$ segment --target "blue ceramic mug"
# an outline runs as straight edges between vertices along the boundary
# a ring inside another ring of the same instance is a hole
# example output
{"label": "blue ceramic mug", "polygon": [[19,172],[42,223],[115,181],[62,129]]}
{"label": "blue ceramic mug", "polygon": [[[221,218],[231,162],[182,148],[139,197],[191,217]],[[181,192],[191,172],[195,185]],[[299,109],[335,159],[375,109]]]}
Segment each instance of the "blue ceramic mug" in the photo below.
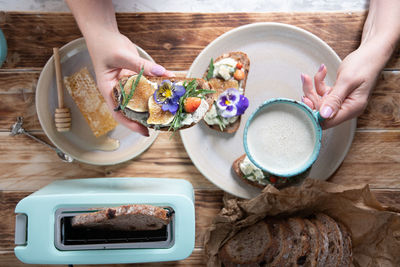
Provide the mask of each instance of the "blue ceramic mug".
{"label": "blue ceramic mug", "polygon": [[278,177],[292,177],[300,175],[308,171],[317,158],[321,147],[322,129],[320,124],[323,120],[318,111],[314,111],[303,103],[294,100],[282,98],[275,98],[264,102],[252,113],[245,126],[244,133],[244,148],[248,157],[253,164],[265,172]]}

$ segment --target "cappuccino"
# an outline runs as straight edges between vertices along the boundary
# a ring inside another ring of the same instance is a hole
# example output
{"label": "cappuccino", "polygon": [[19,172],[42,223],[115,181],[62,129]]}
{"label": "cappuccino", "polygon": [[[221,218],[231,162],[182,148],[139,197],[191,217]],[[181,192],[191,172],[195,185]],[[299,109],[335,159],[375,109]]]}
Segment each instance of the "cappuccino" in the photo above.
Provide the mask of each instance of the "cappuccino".
{"label": "cappuccino", "polygon": [[247,140],[248,152],[257,163],[264,169],[276,174],[293,172],[303,167],[308,161],[313,154],[316,143],[316,131],[314,123],[306,111],[289,103],[275,103],[267,106],[258,112],[251,122],[247,132]]}

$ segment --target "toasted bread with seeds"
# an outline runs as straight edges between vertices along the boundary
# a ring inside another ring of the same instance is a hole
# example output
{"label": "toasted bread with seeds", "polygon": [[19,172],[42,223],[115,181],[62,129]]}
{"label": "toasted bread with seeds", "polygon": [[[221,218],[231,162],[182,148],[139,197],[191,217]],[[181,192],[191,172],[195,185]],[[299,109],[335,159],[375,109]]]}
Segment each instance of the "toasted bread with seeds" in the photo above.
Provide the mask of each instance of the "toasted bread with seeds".
{"label": "toasted bread with seeds", "polygon": [[[231,58],[242,65],[240,69],[244,72],[244,77],[240,80],[235,79],[233,75],[230,79],[226,80],[222,78],[213,76],[212,78],[208,80],[211,86],[216,92],[213,97],[216,101],[222,92],[229,88],[233,88],[237,89],[241,88],[243,91],[243,96],[245,93],[246,85],[249,72],[250,68],[250,60],[246,53],[240,52],[229,52],[231,53],[226,53],[220,56],[214,60],[214,64],[226,58]],[[206,125],[215,130],[224,132],[229,133],[233,133],[237,131],[240,125],[241,115],[240,115],[235,122],[228,124],[222,131],[219,125],[213,124],[212,126],[205,121]],[[202,78],[206,79],[210,68],[209,66]]]}
{"label": "toasted bread with seeds", "polygon": [[[121,112],[126,118],[139,123],[148,128],[164,131],[185,129],[193,126],[200,121],[211,107],[214,100],[211,93],[197,95],[201,100],[200,105],[192,112],[186,112],[184,107],[180,107],[181,99],[183,104],[186,102],[185,94],[179,98],[178,111],[174,114],[167,110],[162,110],[162,104],[157,103],[155,99],[155,92],[163,81],[169,81],[175,84],[186,85],[195,80],[196,85],[195,90],[210,90],[210,86],[208,82],[202,79],[194,79],[178,77],[164,77],[142,76],[128,102],[123,98],[122,90],[127,99],[138,76],[138,75],[121,77],[113,89],[113,97],[116,108],[116,112]],[[178,115],[180,109],[182,111],[178,125],[178,127],[171,127],[174,120]],[[124,103],[126,106],[122,107]]]}
{"label": "toasted bread with seeds", "polygon": [[170,211],[160,207],[149,205],[124,205],[119,207],[105,208],[95,212],[78,215],[72,218],[71,223],[72,227],[78,227],[103,229],[127,231],[157,230],[168,224],[171,219],[171,215]]}

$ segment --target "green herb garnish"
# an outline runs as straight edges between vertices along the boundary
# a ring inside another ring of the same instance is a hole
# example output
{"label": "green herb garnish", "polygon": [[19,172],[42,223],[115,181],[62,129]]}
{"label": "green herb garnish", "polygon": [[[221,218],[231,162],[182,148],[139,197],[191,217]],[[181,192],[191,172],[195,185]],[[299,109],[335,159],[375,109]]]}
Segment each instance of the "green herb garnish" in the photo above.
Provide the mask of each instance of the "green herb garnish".
{"label": "green herb garnish", "polygon": [[125,99],[126,97],[126,95],[124,89],[122,85],[122,83],[123,82],[119,81],[120,90],[121,90],[122,99]]}
{"label": "green herb garnish", "polygon": [[[121,106],[121,110],[124,110],[125,108],[128,104],[131,99],[138,84],[144,71],[144,67],[142,67],[134,83],[133,83],[129,94],[128,97],[124,97],[126,96],[124,91],[123,88],[121,92],[123,97],[123,98]],[[120,82],[120,86],[122,85]]]}
{"label": "green herb garnish", "polygon": [[214,67],[213,60],[212,57],[209,65],[208,72],[206,78],[207,81],[211,79],[213,77]]}
{"label": "green herb garnish", "polygon": [[184,102],[186,98],[191,97],[198,97],[203,98],[207,94],[215,93],[215,91],[213,90],[201,89],[197,89],[198,84],[195,78],[189,82],[185,81],[183,84],[186,90],[185,94],[179,99],[179,107],[169,128],[168,131],[172,131],[171,130],[175,131],[182,127],[182,122],[185,118],[186,115],[184,111]]}
{"label": "green herb garnish", "polygon": [[[223,121],[222,117],[217,113],[217,117],[216,117],[218,121],[218,125],[221,131],[223,131],[226,127],[226,126]],[[213,104],[215,105],[216,110],[218,110],[217,105],[216,107],[216,103],[215,100]]]}

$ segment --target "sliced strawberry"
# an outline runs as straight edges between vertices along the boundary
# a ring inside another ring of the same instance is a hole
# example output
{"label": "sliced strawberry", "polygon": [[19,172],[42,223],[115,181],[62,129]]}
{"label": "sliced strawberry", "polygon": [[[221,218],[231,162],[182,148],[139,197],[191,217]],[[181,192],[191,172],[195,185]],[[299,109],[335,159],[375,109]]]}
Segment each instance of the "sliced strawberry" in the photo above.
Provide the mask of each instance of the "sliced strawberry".
{"label": "sliced strawberry", "polygon": [[201,99],[197,97],[189,97],[185,100],[184,104],[184,108],[187,113],[191,113],[195,111],[199,107],[201,103]]}

